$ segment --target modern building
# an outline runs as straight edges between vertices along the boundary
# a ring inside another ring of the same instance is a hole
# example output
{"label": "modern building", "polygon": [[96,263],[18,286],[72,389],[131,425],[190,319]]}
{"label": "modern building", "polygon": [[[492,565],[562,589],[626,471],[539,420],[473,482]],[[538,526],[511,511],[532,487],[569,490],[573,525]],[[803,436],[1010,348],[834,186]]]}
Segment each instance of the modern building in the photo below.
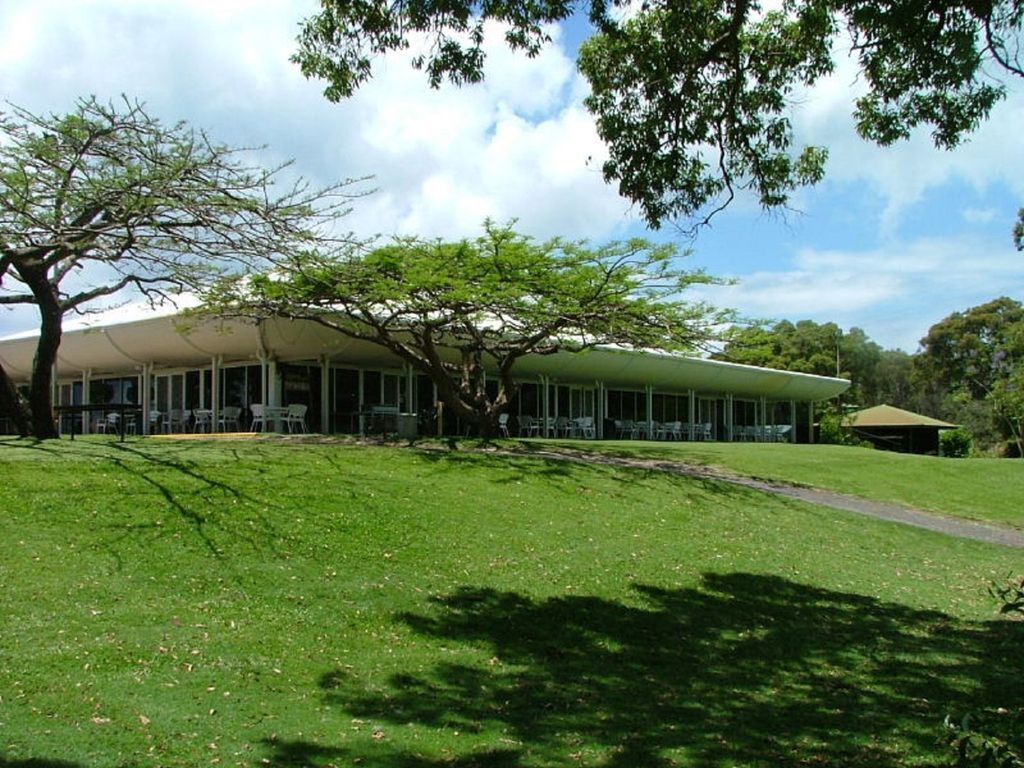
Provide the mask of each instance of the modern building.
{"label": "modern building", "polygon": [[[329,433],[363,431],[375,410],[418,414],[420,431],[437,432],[435,385],[382,347],[352,339],[309,322],[283,320],[196,322],[174,312],[130,307],[66,325],[56,367],[54,403],[60,406],[98,405],[96,412],[63,414],[61,430],[89,431],[98,427],[103,405],[130,404],[138,405],[138,432],[192,428],[189,415],[196,410],[213,411],[213,425],[223,408],[242,408],[241,428],[246,429],[252,404],[278,407],[296,403],[307,405],[307,423],[313,431]],[[850,385],[846,380],[714,361],[681,355],[603,347],[583,352],[523,358],[515,370],[522,387],[511,408],[510,427],[514,435],[525,416],[533,418],[547,435],[571,418],[590,417],[595,437],[616,438],[624,422],[636,426],[633,435],[656,436],[656,424],[683,424],[682,436],[718,440],[772,440],[811,441],[813,433],[812,403],[836,397]],[[16,383],[28,382],[37,335],[26,333],[0,338],[0,363]],[[463,425],[442,415],[442,430],[457,435]]]}

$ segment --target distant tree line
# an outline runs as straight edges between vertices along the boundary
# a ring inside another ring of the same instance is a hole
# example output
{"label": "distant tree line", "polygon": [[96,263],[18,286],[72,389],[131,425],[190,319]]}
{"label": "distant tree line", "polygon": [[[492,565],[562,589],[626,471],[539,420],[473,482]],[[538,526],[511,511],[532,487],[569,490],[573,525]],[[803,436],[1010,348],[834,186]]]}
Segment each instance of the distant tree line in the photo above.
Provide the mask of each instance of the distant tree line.
{"label": "distant tree line", "polygon": [[835,323],[818,323],[808,320],[734,327],[723,349],[714,355],[714,359],[850,379],[851,387],[840,399],[841,409],[887,404],[958,424],[972,433],[976,445],[989,452],[1024,455],[1024,305],[1014,299],[1002,297],[961,312],[955,312],[932,326],[921,340],[919,349],[914,355],[897,349],[884,349],[859,328],[844,330]]}

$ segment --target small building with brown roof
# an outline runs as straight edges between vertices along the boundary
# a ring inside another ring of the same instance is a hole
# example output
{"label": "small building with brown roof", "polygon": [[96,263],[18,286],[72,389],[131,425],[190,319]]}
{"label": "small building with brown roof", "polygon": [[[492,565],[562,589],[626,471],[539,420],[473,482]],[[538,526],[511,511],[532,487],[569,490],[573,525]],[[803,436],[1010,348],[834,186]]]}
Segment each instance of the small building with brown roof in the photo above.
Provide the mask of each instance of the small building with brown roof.
{"label": "small building with brown roof", "polygon": [[908,453],[927,454],[939,454],[939,434],[942,430],[958,428],[957,425],[888,405],[879,405],[850,414],[844,423],[857,436],[872,443],[878,448]]}

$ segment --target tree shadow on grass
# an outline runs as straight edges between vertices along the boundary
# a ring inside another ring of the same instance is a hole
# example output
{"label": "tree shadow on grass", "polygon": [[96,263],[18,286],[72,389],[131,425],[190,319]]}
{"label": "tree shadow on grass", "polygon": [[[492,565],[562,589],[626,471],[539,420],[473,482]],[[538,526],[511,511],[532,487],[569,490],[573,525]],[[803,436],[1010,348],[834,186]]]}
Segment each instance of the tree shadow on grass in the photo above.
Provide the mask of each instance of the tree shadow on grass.
{"label": "tree shadow on grass", "polygon": [[417,456],[438,471],[461,473],[467,468],[486,467],[489,473],[489,482],[500,485],[516,484],[526,481],[542,480],[553,483],[577,482],[584,486],[599,478],[626,481],[633,486],[651,481],[661,484],[674,481],[685,484],[684,492],[692,492],[695,488],[703,492],[708,492],[719,498],[749,498],[749,490],[718,479],[692,476],[669,472],[660,466],[629,466],[601,460],[600,453],[591,457],[570,455],[554,456],[533,451],[536,446],[530,445],[530,450],[516,456],[508,453],[419,451]]}
{"label": "tree shadow on grass", "polygon": [[[489,589],[465,589],[433,601],[429,612],[401,616],[402,622],[432,645],[473,649],[490,662],[441,661],[424,671],[394,674],[382,691],[344,669],[326,671],[320,683],[328,703],[393,730],[410,723],[434,730],[449,748],[441,759],[389,749],[385,744],[345,751],[302,742],[273,745],[272,765],[315,765],[358,758],[364,765],[441,766],[565,765],[582,755],[592,763],[623,768],[639,766],[824,765],[894,767],[908,764],[949,764],[939,740],[943,715],[983,704],[1024,706],[1024,686],[1019,686],[1024,623],[1003,621],[970,622],[877,599],[804,585],[778,577],[736,573],[705,575],[701,588],[670,590],[639,584],[635,604],[584,596],[541,599]],[[472,753],[458,750],[455,730],[479,739]]]}

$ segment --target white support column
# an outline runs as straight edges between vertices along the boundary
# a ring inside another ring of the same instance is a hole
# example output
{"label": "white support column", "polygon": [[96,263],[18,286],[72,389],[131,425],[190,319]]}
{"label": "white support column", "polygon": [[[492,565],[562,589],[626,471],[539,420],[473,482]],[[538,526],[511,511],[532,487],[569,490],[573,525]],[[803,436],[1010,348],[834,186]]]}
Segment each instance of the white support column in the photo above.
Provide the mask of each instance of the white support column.
{"label": "white support column", "polygon": [[795,444],[797,441],[797,408],[795,400],[790,400],[790,419],[789,417],[790,425],[789,439],[791,443]]}
{"label": "white support column", "polygon": [[321,419],[320,430],[322,434],[329,434],[332,430],[330,429],[331,423],[330,417],[331,403],[330,380],[330,358],[327,354],[320,357],[321,369],[321,395],[320,399]]}
{"label": "white support column", "polygon": [[267,386],[266,391],[267,405],[274,407],[281,407],[280,394],[278,384],[278,374],[277,361],[274,359],[270,359],[267,364]]}
{"label": "white support column", "polygon": [[607,405],[605,395],[604,385],[600,380],[595,383],[595,437],[602,440],[605,436],[603,431]]}
{"label": "white support column", "polygon": [[725,400],[725,405],[726,411],[725,416],[726,442],[734,442],[734,399],[732,394],[727,394]]}
{"label": "white support column", "polygon": [[807,403],[808,415],[808,443],[812,444],[815,442],[814,437],[814,401]]}
{"label": "white support column", "polygon": [[152,373],[153,363],[146,363],[142,369],[142,406],[141,431],[143,435],[151,435],[150,413],[152,409]]}
{"label": "white support column", "polygon": [[542,396],[543,397],[542,404],[543,432],[543,437],[550,437],[550,403],[549,381],[546,376],[541,376]]}
{"label": "white support column", "polygon": [[270,403],[268,385],[269,380],[268,369],[268,358],[261,354],[259,358],[261,371],[260,374],[260,384],[261,388],[260,395],[260,404],[266,406]]}
{"label": "white support column", "polygon": [[766,441],[768,430],[767,399],[763,395],[760,399],[760,405],[761,421],[757,433],[759,441]]}
{"label": "white support column", "polygon": [[648,440],[654,440],[653,398],[653,386],[649,384],[645,386],[645,405],[647,420],[647,436]]}
{"label": "white support column", "polygon": [[211,416],[210,433],[216,432],[219,424],[219,420],[221,393],[220,379],[221,365],[221,359],[218,355],[211,360],[211,398],[212,402],[209,407],[211,411]]}
{"label": "white support column", "polygon": [[695,438],[695,434],[697,417],[696,402],[696,395],[695,390],[691,389],[688,392],[688,437],[691,441]]}

